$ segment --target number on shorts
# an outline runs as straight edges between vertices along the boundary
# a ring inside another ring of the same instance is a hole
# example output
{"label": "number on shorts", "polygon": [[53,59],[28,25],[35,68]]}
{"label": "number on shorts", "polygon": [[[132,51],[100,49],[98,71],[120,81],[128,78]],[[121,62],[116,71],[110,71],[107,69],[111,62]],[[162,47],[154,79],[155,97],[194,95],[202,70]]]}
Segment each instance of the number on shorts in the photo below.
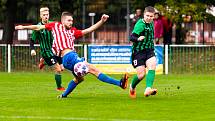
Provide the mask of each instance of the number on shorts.
{"label": "number on shorts", "polygon": [[55,64],[56,63],[54,59],[51,59],[52,64]]}
{"label": "number on shorts", "polygon": [[137,64],[137,60],[134,60],[133,62],[135,67]]}

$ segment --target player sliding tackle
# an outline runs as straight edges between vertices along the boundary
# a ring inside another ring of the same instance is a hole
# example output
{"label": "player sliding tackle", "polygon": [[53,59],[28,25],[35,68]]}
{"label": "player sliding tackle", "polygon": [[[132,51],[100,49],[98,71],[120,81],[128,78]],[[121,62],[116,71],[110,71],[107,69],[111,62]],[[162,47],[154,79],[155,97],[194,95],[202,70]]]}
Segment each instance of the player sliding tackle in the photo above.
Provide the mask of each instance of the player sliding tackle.
{"label": "player sliding tackle", "polygon": [[72,27],[73,23],[73,18],[71,13],[67,12],[63,12],[61,16],[61,22],[57,22],[49,23],[45,25],[41,25],[17,26],[15,28],[16,30],[23,29],[28,29],[39,30],[44,29],[51,30],[54,37],[53,49],[54,51],[57,55],[62,57],[64,67],[72,72],[75,77],[73,80],[71,80],[66,90],[63,94],[58,97],[63,98],[64,98],[73,91],[78,84],[84,80],[83,76],[77,76],[74,72],[74,66],[79,63],[84,63],[87,68],[88,72],[86,73],[90,73],[97,77],[99,80],[107,83],[116,85],[124,89],[127,88],[128,79],[128,75],[124,74],[123,78],[121,80],[117,80],[110,77],[104,74],[92,65],[85,61],[84,60],[84,59],[79,57],[77,53],[75,52],[74,43],[75,39],[82,37],[87,34],[93,32],[105,23],[109,17],[108,15],[103,14],[100,21],[88,28],[83,30],[79,30],[74,27]]}

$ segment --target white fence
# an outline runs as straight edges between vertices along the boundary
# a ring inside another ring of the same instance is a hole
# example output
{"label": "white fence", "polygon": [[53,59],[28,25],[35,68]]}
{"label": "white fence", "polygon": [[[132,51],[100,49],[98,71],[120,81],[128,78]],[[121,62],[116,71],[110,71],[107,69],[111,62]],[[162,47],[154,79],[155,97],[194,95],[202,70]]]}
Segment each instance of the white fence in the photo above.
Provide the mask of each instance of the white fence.
{"label": "white fence", "polygon": [[[30,51],[29,44],[16,44],[12,45],[0,44],[0,71],[7,72],[11,73],[9,72],[24,71],[39,71],[38,66],[39,60],[41,56],[40,57],[39,49],[39,45],[37,44],[35,45],[35,49],[37,53],[37,55],[32,57],[30,54]],[[75,45],[75,47],[80,56],[83,56],[84,52],[83,45]]]}
{"label": "white fence", "polygon": [[[209,73],[215,73],[215,46],[213,45],[170,45],[166,50],[165,56],[166,58],[165,69],[166,73],[184,74],[185,73],[197,74],[202,73],[200,74]],[[167,61],[168,59],[168,63]]]}
{"label": "white fence", "polygon": [[[174,73],[178,74],[187,73],[214,73],[215,71],[215,46],[213,45],[170,45],[164,47],[164,53],[163,51],[164,56],[163,60],[164,74]],[[39,49],[39,45],[36,45],[35,50],[36,48],[37,54],[37,55],[33,57],[30,56],[30,52],[29,45],[27,44],[18,44],[12,45],[0,44],[0,71],[5,72],[27,71],[39,71],[38,67],[38,63],[40,58]],[[86,61],[87,60],[89,56],[87,52],[88,52],[88,45],[84,45],[78,44],[80,45],[75,45],[76,50],[81,57],[85,57]]]}

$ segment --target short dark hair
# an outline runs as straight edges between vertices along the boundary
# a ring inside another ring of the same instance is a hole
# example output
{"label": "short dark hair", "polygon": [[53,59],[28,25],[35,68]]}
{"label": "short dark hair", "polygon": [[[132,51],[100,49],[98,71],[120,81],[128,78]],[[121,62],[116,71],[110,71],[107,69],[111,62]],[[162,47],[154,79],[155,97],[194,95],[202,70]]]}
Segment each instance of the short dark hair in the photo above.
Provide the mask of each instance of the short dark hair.
{"label": "short dark hair", "polygon": [[137,8],[134,10],[141,10],[142,12],[142,9],[141,8]]}
{"label": "short dark hair", "polygon": [[144,13],[147,12],[155,13],[155,11],[154,7],[150,6],[147,6],[144,11]]}

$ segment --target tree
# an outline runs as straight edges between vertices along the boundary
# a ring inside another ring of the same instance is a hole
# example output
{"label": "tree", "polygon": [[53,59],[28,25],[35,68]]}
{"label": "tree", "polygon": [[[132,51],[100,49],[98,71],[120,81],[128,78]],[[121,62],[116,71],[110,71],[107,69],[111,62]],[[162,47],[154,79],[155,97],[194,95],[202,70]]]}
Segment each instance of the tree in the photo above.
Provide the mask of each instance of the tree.
{"label": "tree", "polygon": [[184,33],[182,31],[182,29],[181,24],[185,21],[184,16],[190,16],[191,18],[189,22],[202,22],[205,18],[207,5],[204,3],[202,3],[197,0],[173,0],[175,1],[169,0],[163,0],[163,1],[156,4],[155,7],[163,13],[163,15],[168,17],[170,20],[176,24],[176,43],[178,44],[182,44],[184,40],[183,39],[185,38],[181,38],[184,36],[180,34]]}
{"label": "tree", "polygon": [[[18,0],[20,1],[14,0],[1,0],[1,4],[2,10],[1,10],[3,14],[3,42],[7,44],[12,44],[13,42],[14,29],[15,27],[14,23],[21,22],[26,22],[27,18],[28,20],[27,12],[23,12],[27,10],[25,9],[30,9],[30,7],[35,8],[39,5],[39,0]],[[37,16],[34,15],[36,14],[28,14],[33,16],[28,17],[31,22],[34,22]],[[32,18],[33,17],[35,18]]]}
{"label": "tree", "polygon": [[81,2],[83,2],[83,0],[59,0],[59,4],[61,9],[61,12],[66,11],[74,12],[76,10],[81,7]]}
{"label": "tree", "polygon": [[5,11],[4,9],[3,13],[5,20],[3,22],[3,41],[8,44],[12,44],[13,42],[13,37],[14,27],[15,27],[14,25],[15,21],[14,23],[16,16],[16,11],[15,13],[17,6],[17,0],[7,0],[5,4]]}

